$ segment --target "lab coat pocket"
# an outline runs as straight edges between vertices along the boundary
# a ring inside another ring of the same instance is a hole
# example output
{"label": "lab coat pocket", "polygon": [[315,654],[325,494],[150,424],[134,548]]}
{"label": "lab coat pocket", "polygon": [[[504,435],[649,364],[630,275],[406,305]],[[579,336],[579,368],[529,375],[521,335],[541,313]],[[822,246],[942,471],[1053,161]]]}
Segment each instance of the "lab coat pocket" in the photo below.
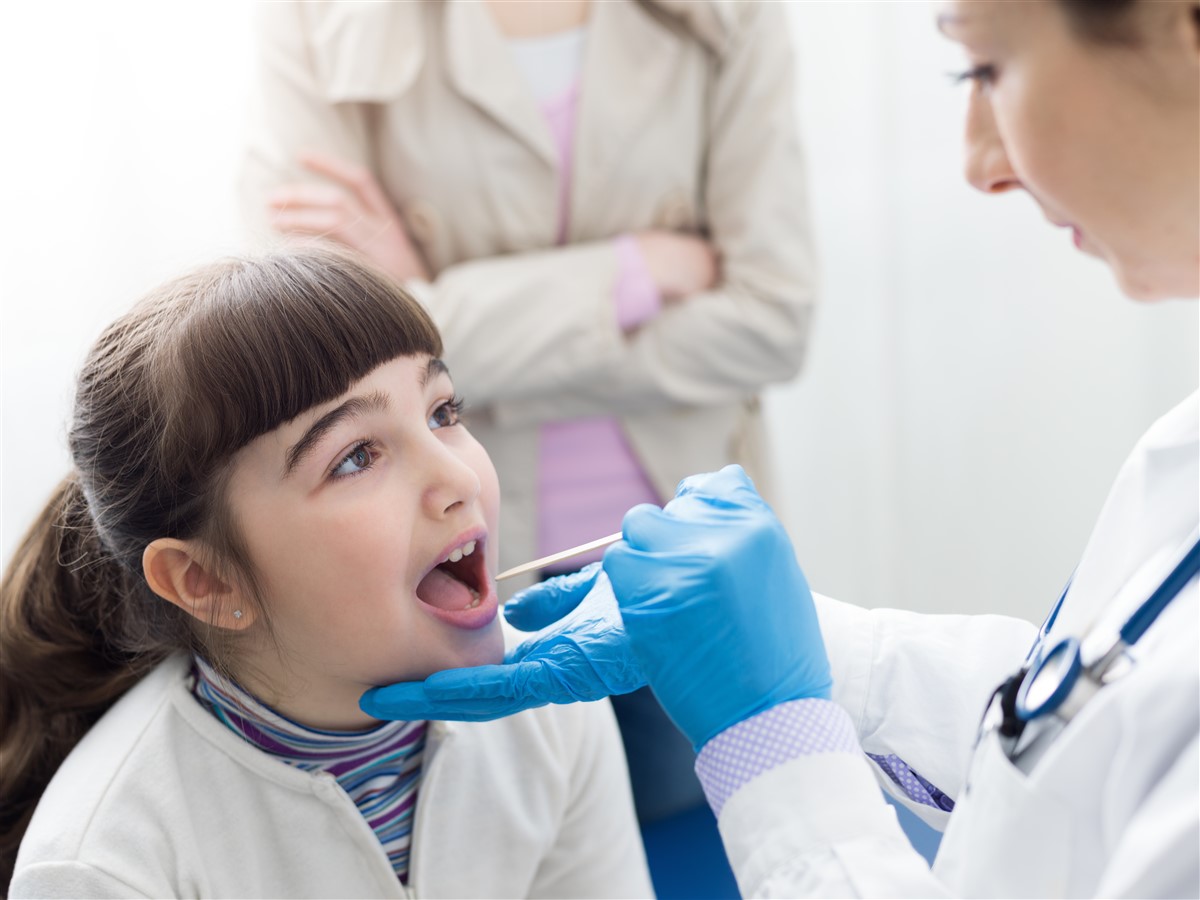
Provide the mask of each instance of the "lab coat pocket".
{"label": "lab coat pocket", "polygon": [[1006,756],[995,731],[985,734],[971,762],[966,787],[957,802],[935,861],[934,871],[954,893],[964,896],[1047,897],[1066,894],[1072,824],[1068,811],[1058,798],[1039,787],[1037,781],[1019,770]]}

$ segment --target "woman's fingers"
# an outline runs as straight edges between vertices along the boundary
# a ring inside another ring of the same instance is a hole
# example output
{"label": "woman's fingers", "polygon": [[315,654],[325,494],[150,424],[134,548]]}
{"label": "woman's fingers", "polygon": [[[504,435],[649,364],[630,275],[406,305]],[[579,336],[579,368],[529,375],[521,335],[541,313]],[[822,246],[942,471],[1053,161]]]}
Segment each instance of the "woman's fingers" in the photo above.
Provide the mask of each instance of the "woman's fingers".
{"label": "woman's fingers", "polygon": [[402,221],[371,172],[362,166],[325,154],[307,153],[300,156],[300,162],[309,170],[328,180],[324,182],[288,184],[274,191],[267,200],[272,216],[271,225],[280,233],[331,238],[363,255],[374,264],[400,281],[412,278],[429,279],[427,268],[409,237]]}
{"label": "woman's fingers", "polygon": [[314,152],[301,154],[300,159],[301,164],[314,173],[319,174],[336,182],[352,193],[359,202],[370,211],[377,214],[395,216],[394,209],[369,168],[330,155]]}
{"label": "woman's fingers", "polygon": [[342,240],[348,224],[346,215],[340,210],[316,207],[286,209],[276,213],[272,220],[273,228],[285,234],[303,234],[317,236],[328,236]]}
{"label": "woman's fingers", "polygon": [[311,207],[335,209],[344,209],[351,206],[352,201],[346,191],[333,185],[312,182],[288,184],[277,189],[270,194],[267,201],[270,208],[277,210]]}

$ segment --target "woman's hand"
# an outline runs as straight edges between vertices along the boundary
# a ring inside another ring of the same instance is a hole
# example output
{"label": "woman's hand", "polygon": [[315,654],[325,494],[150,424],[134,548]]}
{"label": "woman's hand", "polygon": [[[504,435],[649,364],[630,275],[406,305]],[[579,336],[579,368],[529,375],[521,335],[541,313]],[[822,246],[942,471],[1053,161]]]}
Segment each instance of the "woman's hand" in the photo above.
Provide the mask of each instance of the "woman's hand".
{"label": "woman's hand", "polygon": [[650,274],[666,302],[678,301],[699,292],[712,288],[717,282],[720,270],[718,253],[711,243],[697,236],[662,230],[650,230],[637,233],[635,237]]}
{"label": "woman's hand", "polygon": [[331,239],[361,253],[377,266],[401,281],[415,278],[428,280],[430,274],[406,231],[403,222],[376,179],[367,168],[324,154],[311,153],[300,156],[300,163],[311,171],[327,178],[333,183],[305,183],[286,185],[273,192],[267,201],[273,213],[272,226],[281,233]]}

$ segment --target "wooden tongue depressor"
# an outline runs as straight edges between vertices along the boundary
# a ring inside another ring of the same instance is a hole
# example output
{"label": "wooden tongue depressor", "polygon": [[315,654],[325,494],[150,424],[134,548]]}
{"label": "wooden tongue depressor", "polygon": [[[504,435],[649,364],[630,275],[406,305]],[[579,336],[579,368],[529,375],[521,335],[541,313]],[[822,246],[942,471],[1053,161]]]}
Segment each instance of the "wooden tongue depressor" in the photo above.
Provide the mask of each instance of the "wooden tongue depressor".
{"label": "wooden tongue depressor", "polygon": [[512,577],[543,568],[549,565],[598,549],[608,546],[622,539],[622,532],[610,535],[554,554],[525,563],[509,569],[497,575],[494,581],[499,582]]}

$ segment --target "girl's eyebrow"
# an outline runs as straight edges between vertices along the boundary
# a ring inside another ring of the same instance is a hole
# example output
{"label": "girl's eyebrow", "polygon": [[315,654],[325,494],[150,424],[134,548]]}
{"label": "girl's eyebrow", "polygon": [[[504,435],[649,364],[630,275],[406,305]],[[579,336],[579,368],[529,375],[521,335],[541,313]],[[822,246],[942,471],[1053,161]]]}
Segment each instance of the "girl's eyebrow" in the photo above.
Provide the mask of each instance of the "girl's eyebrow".
{"label": "girl's eyebrow", "polygon": [[308,428],[300,440],[289,448],[286,454],[283,477],[287,478],[299,465],[329,431],[346,421],[361,417],[371,412],[386,413],[390,407],[388,396],[378,390],[364,396],[351,398],[324,415]]}
{"label": "girl's eyebrow", "polygon": [[440,374],[449,375],[449,371],[444,361],[436,357],[431,357],[421,377],[421,386],[423,389]]}

